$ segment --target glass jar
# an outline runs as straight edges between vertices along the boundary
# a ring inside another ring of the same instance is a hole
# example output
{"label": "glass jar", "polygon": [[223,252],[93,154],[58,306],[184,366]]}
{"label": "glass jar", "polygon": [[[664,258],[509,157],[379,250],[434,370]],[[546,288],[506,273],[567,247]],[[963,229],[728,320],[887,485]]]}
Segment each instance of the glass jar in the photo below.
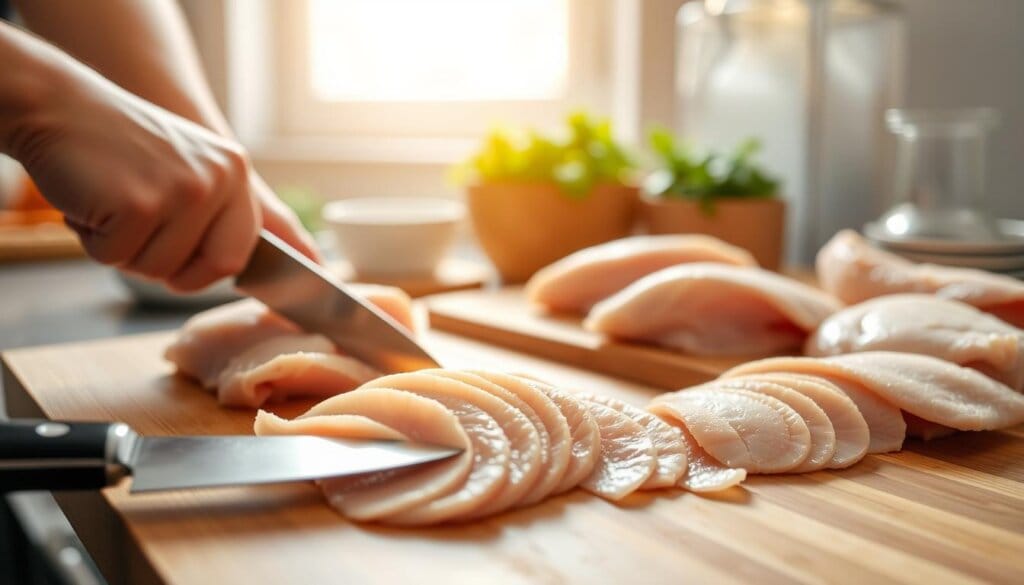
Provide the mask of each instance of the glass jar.
{"label": "glass jar", "polygon": [[684,4],[677,16],[677,121],[681,133],[703,148],[730,149],[750,135],[759,138],[764,146],[762,160],[770,170],[781,176],[788,206],[787,233],[788,261],[808,264],[820,246],[841,227],[859,227],[880,214],[887,202],[884,195],[891,154],[883,119],[885,110],[901,104],[904,63],[904,31],[902,14],[894,4],[877,0],[704,0]]}
{"label": "glass jar", "polygon": [[881,218],[880,225],[890,237],[901,238],[967,240],[977,241],[998,239],[1000,234],[995,221],[985,207],[985,152],[987,137],[998,121],[997,112],[987,108],[946,110],[890,110],[886,117],[889,128],[897,137],[896,169],[890,194],[893,207]]}

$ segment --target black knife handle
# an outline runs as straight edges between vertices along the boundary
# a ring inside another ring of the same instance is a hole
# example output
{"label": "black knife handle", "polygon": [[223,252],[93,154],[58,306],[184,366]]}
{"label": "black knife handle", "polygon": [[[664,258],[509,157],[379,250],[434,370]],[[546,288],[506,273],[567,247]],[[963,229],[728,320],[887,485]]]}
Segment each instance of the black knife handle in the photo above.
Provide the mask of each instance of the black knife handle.
{"label": "black knife handle", "polygon": [[60,422],[41,420],[0,421],[0,492],[28,490],[62,490],[97,489],[109,485],[125,473],[125,467],[118,463],[117,452],[119,442],[132,432],[125,425],[93,422]]}

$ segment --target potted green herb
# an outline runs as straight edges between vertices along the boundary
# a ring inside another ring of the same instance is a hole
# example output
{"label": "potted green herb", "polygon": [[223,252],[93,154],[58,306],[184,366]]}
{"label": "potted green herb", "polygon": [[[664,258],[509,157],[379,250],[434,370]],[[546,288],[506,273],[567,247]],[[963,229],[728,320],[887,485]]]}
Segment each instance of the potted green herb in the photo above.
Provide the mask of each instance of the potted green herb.
{"label": "potted green herb", "polygon": [[467,185],[470,217],[479,242],[506,282],[523,282],[540,268],[576,250],[627,235],[632,227],[638,190],[629,180],[633,165],[631,159],[613,137],[608,120],[595,120],[582,113],[574,113],[567,118],[568,131],[563,138],[552,138],[533,131],[520,132],[494,131],[485,140],[480,150],[469,160],[455,169],[456,179]]}
{"label": "potted green herb", "polygon": [[689,148],[678,143],[671,133],[658,129],[650,135],[650,145],[659,162],[659,167],[645,180],[641,203],[641,218],[649,233],[697,233],[710,235],[744,248],[751,252],[762,266],[776,270],[780,264],[784,239],[785,205],[779,194],[779,182],[753,161],[761,146],[754,138],[745,141],[729,154],[714,153],[696,154]]}

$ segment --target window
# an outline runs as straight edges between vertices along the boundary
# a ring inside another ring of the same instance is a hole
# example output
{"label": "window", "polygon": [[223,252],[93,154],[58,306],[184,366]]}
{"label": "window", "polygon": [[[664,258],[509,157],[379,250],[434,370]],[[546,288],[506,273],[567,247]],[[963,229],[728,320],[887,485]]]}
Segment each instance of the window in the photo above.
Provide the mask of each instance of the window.
{"label": "window", "polygon": [[609,43],[605,43],[609,0],[302,0],[274,3],[277,64],[277,130],[284,136],[394,137],[439,138],[476,137],[495,123],[531,124],[541,126],[555,125],[569,108],[581,106],[607,111],[606,85]]}

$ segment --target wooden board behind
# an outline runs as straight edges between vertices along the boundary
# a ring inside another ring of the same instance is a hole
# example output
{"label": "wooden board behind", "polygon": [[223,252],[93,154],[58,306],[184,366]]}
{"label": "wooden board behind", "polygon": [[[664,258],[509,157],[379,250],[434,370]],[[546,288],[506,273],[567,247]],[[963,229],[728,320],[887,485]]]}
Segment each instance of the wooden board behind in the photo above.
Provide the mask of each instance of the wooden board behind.
{"label": "wooden board behind", "polygon": [[34,225],[0,225],[0,262],[12,262],[83,257],[85,253],[76,234],[71,230],[62,224],[45,223]]}
{"label": "wooden board behind", "polygon": [[520,287],[508,287],[498,290],[474,290],[435,295],[424,299],[431,315],[431,327],[543,357],[665,389],[676,389],[708,381],[733,366],[746,362],[751,358],[714,358],[690,356],[652,346],[606,340],[602,335],[582,329],[580,317],[565,315],[547,315],[528,304]]}
{"label": "wooden board behind", "polygon": [[[744,486],[711,498],[675,490],[635,494],[616,505],[579,491],[472,525],[421,529],[400,529],[348,523],[332,511],[312,484],[202,490],[129,496],[125,483],[98,493],[60,494],[58,501],[113,585],[177,584],[386,583],[639,583],[930,583],[1023,582],[1024,566],[1024,428],[994,433],[967,433],[929,443],[911,443],[903,453],[870,457],[851,469],[791,476],[753,477]],[[171,336],[151,335],[10,351],[2,356],[9,408],[13,415],[86,420],[122,420],[148,435],[250,433],[254,411],[219,409],[212,396],[177,376],[160,357]],[[443,334],[431,334],[427,344],[450,367],[488,367],[533,374],[567,387],[605,393],[643,406],[657,390]],[[310,402],[291,402],[272,407],[279,414],[292,416],[304,410]]]}

